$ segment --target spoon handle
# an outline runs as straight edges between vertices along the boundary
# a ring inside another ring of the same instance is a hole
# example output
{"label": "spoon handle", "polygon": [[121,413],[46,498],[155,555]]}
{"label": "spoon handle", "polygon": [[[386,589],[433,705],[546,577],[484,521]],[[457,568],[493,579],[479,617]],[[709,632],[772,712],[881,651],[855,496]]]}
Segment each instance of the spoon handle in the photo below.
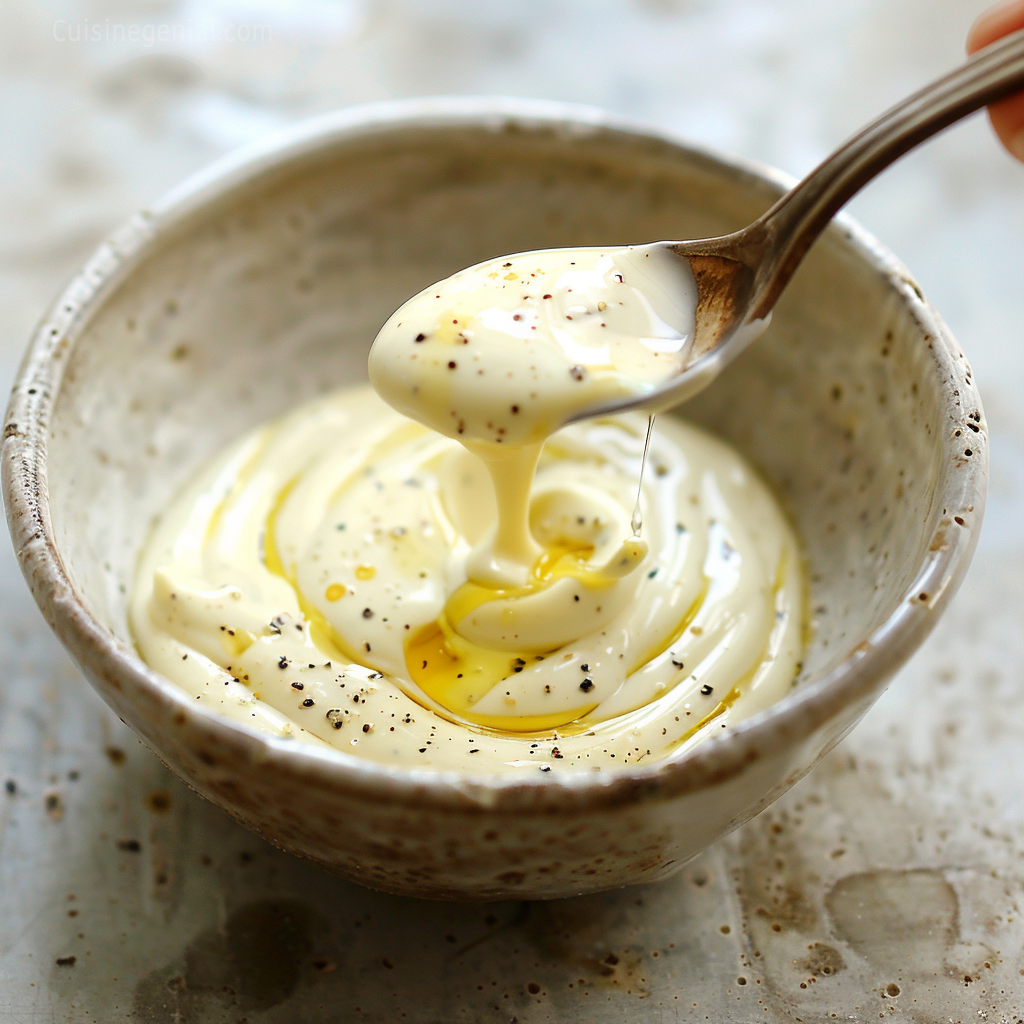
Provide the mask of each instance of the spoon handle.
{"label": "spoon handle", "polygon": [[768,312],[816,237],[850,198],[879,173],[912,148],[981,107],[1024,88],[1024,30],[1018,31],[977,52],[966,63],[897,104],[848,140],[742,234],[748,235],[750,246],[763,257],[754,286],[753,318],[760,318]]}

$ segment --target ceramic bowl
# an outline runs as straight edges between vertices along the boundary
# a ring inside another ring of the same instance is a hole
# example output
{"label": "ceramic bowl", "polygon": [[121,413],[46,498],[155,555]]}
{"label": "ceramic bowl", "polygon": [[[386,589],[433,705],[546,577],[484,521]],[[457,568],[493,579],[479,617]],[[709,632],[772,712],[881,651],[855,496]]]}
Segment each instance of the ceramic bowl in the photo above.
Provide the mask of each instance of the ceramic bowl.
{"label": "ceramic bowl", "polygon": [[203,461],[252,426],[323,390],[364,379],[367,349],[378,327],[400,302],[435,280],[490,256],[531,248],[698,237],[736,229],[762,212],[787,184],[779,174],[717,156],[585,108],[514,101],[409,101],[334,113],[217,164],[138,216],[104,244],[54,304],[31,341],[7,414],[2,468],[8,520],[24,574],[46,619],[107,703],[191,787],[272,843],[368,886],[399,893],[461,899],[556,897],[662,878],[791,787],[857,722],[933,626],[966,570],[980,523],[987,475],[986,427],[968,363],[912,279],[891,254],[847,219],[836,221],[815,247],[776,310],[771,330],[683,413],[730,440],[758,466],[791,512],[806,551],[813,625],[799,682],[786,700],[675,760],[594,775],[502,777],[398,769],[272,739],[205,712],[137,657],[125,610],[136,558],[153,518]]}

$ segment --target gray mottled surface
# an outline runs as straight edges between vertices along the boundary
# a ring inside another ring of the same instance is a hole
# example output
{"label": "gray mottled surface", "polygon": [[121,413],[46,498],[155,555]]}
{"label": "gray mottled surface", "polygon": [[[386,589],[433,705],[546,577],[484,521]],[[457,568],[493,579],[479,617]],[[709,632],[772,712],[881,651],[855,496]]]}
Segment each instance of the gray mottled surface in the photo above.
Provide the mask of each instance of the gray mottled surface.
{"label": "gray mottled surface", "polygon": [[[970,355],[985,402],[992,438],[992,490],[985,528],[969,579],[935,634],[851,737],[788,796],[667,884],[560,903],[461,907],[418,903],[366,893],[270,849],[177,784],[92,694],[41,622],[8,551],[0,556],[3,677],[0,686],[0,1023],[145,1021],[214,1024],[347,1021],[480,1022],[757,1021],[1018,1021],[1024,1014],[1024,468],[1024,254],[1024,169],[1004,157],[977,120],[907,159],[853,204],[859,217],[905,260]],[[0,276],[2,381],[10,381],[33,320],[106,230],[189,172],[234,145],[308,114],[362,100],[444,92],[498,92],[591,102],[800,173],[862,120],[956,59],[977,2],[909,0],[563,0],[502,5],[453,0],[128,2],[79,4],[9,0],[0,7]]]}

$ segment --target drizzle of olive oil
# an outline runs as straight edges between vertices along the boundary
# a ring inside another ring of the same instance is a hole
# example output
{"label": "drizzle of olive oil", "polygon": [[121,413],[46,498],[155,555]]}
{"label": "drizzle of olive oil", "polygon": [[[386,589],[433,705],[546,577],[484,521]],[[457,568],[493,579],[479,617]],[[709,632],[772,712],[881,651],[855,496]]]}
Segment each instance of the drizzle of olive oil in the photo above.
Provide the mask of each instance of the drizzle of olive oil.
{"label": "drizzle of olive oil", "polygon": [[494,650],[475,643],[462,636],[453,628],[475,609],[488,602],[524,597],[542,592],[559,579],[571,577],[585,581],[591,586],[609,585],[615,580],[586,564],[594,548],[563,540],[545,550],[534,565],[527,585],[515,588],[493,588],[467,581],[452,594],[439,618],[415,633],[406,644],[406,666],[411,678],[431,700],[467,720],[492,729],[519,734],[549,731],[579,720],[595,708],[597,703],[548,715],[521,716],[515,713],[513,700],[509,694],[510,715],[480,715],[473,712],[473,706],[497,685],[524,670],[538,654],[534,650],[514,652]]}
{"label": "drizzle of olive oil", "polygon": [[422,628],[409,641],[406,648],[406,664],[411,680],[433,701],[462,719],[496,731],[519,734],[547,732],[578,720],[597,706],[577,707],[555,714],[536,716],[517,715],[512,697],[508,715],[482,715],[474,713],[473,706],[494,687],[529,664],[526,656],[511,652],[495,651],[473,643],[458,635],[442,615],[437,621]]}

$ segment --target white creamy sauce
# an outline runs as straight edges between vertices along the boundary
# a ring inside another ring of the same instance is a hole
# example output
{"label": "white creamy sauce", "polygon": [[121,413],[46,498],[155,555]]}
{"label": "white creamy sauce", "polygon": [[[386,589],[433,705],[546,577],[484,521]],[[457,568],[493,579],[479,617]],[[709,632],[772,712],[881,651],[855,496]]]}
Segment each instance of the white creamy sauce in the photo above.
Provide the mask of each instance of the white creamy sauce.
{"label": "white creamy sauce", "polygon": [[420,293],[397,310],[385,324],[371,350],[369,365],[371,383],[390,405],[448,437],[506,448],[541,443],[575,414],[610,400],[648,392],[680,370],[692,338],[697,292],[686,262],[657,245],[608,249],[541,250],[492,260],[462,271]]}
{"label": "white creamy sauce", "polygon": [[695,292],[655,247],[524,253],[472,267],[421,293],[391,316],[370,352],[370,379],[392,410],[366,386],[316,400],[247,436],[207,467],[159,518],[140,560],[129,615],[142,657],[208,707],[274,734],[296,737],[390,765],[487,771],[598,769],[667,756],[772,704],[789,690],[803,647],[803,582],[799,545],[766,485],[728,445],[673,417],[664,417],[652,439],[641,493],[642,537],[630,528],[648,420],[635,414],[560,427],[570,418],[609,399],[648,391],[680,369],[692,336]]}

